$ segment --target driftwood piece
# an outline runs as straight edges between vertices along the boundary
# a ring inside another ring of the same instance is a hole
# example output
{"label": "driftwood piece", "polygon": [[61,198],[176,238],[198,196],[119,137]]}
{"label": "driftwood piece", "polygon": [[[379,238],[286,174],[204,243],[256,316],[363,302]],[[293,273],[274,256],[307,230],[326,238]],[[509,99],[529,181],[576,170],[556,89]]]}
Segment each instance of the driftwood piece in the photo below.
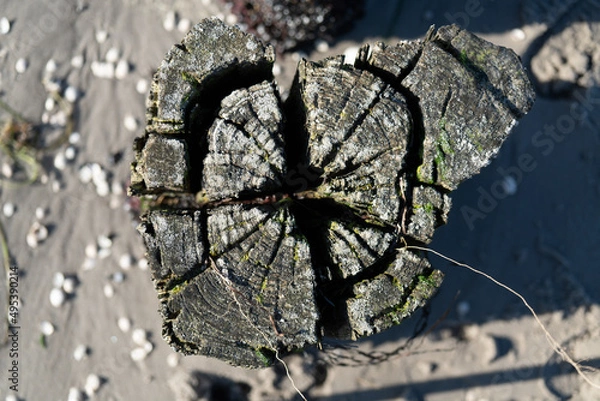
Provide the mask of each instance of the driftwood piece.
{"label": "driftwood piece", "polygon": [[276,357],[318,343],[325,336],[354,339],[380,332],[402,321],[435,294],[443,275],[432,268],[424,255],[401,247],[405,244],[428,244],[436,228],[446,222],[450,206],[449,191],[488,164],[517,120],[531,108],[534,93],[516,55],[454,26],[431,30],[424,40],[363,48],[354,66],[345,64],[342,56],[318,62],[301,61],[288,99],[282,102],[269,70],[273,60],[273,50],[235,28],[210,18],[195,26],[180,45],[175,46],[157,72],[150,96],[146,134],[136,140],[131,192],[143,198],[146,209],[139,228],[147,247],[154,281],[162,303],[163,335],[179,352],[216,357],[236,365],[255,367],[272,365]]}

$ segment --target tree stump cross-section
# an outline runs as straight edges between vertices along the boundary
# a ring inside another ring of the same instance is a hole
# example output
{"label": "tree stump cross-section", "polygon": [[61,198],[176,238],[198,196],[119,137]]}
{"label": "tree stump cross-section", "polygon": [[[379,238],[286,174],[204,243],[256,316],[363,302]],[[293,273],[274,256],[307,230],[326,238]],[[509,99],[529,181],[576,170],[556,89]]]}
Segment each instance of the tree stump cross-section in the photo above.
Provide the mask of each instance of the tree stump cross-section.
{"label": "tree stump cross-section", "polygon": [[453,25],[430,30],[424,39],[392,45],[363,46],[353,66],[345,64],[342,56],[316,62],[301,60],[288,99],[282,100],[271,73],[275,57],[273,47],[214,18],[201,21],[169,52],[155,75],[148,103],[146,134],[135,140],[130,193],[141,198],[144,209],[139,228],[146,245],[153,278],[162,306],[163,336],[177,351],[210,356],[244,367],[270,366],[277,357],[318,343],[326,336],[351,340],[377,333],[401,322],[434,295],[442,280],[442,273],[432,268],[424,254],[404,248],[404,244],[424,245],[430,242],[435,229],[446,222],[450,206],[449,192],[489,163],[514,125],[532,107],[534,92],[515,52],[487,42]]}

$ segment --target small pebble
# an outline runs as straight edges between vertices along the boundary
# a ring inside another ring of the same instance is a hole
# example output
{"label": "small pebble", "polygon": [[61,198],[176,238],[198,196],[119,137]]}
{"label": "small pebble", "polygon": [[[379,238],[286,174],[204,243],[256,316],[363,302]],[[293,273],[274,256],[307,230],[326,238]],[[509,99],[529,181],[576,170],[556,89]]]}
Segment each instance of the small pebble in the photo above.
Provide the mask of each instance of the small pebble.
{"label": "small pebble", "polygon": [[133,263],[133,257],[129,254],[122,254],[118,262],[120,267],[124,270],[129,270],[131,267]]}
{"label": "small pebble", "polygon": [[88,164],[84,165],[80,168],[78,173],[80,181],[85,184],[91,182],[93,175],[92,169]]}
{"label": "small pebble", "polygon": [[115,67],[113,63],[101,62],[97,61],[93,61],[90,66],[92,73],[95,77],[101,78],[110,79],[114,78],[115,72]]}
{"label": "small pebble", "polygon": [[54,289],[55,288],[62,288],[63,285],[65,281],[65,277],[63,273],[61,272],[56,272],[53,276],[53,281],[52,281]]}
{"label": "small pebble", "polygon": [[86,379],[86,382],[84,387],[86,395],[89,397],[91,397],[97,392],[100,387],[101,383],[101,381],[100,377],[95,374],[89,374]]}
{"label": "small pebble", "polygon": [[56,106],[56,102],[53,97],[48,97],[45,102],[44,105],[45,110],[49,112],[53,110]]}
{"label": "small pebble", "polygon": [[65,89],[64,96],[65,100],[69,101],[67,102],[73,103],[77,100],[78,96],[78,91],[75,87],[71,86],[69,86]]}
{"label": "small pebble", "polygon": [[60,110],[55,113],[50,115],[49,122],[52,125],[65,126],[67,121],[67,117],[66,113],[62,110]]}
{"label": "small pebble", "polygon": [[176,353],[170,353],[167,357],[167,365],[171,367],[175,367],[178,366],[180,358],[179,357]]}
{"label": "small pebble", "polygon": [[282,70],[281,66],[278,64],[273,64],[272,72],[274,76],[279,76],[281,74]]}
{"label": "small pebble", "polygon": [[74,359],[78,362],[82,360],[86,357],[88,353],[88,349],[85,345],[81,344],[74,349],[73,355]]}
{"label": "small pebble", "polygon": [[35,211],[35,213],[36,219],[41,220],[45,218],[46,214],[46,210],[42,207],[37,207]]}
{"label": "small pebble", "polygon": [[79,132],[72,132],[69,137],[68,139],[69,143],[73,145],[79,143],[81,139],[81,136]]}
{"label": "small pebble", "polygon": [[111,275],[111,278],[113,282],[118,284],[123,282],[125,278],[124,274],[121,272],[116,272]]}
{"label": "small pebble", "polygon": [[36,248],[38,245],[46,240],[48,236],[48,232],[47,228],[43,225],[36,221],[32,225],[27,235],[27,244],[32,248]]}
{"label": "small pebble", "polygon": [[99,248],[103,249],[107,249],[111,247],[112,247],[113,243],[112,239],[109,236],[105,235],[99,235],[97,239],[97,244]]}
{"label": "small pebble", "polygon": [[62,289],[58,288],[53,288],[50,293],[49,297],[51,305],[57,308],[63,305],[64,302],[66,298],[66,296]]}
{"label": "small pebble", "polygon": [[173,11],[169,11],[166,15],[164,20],[163,21],[163,28],[167,31],[169,32],[174,30],[176,26],[177,22],[177,16],[175,12]]}
{"label": "small pebble", "polygon": [[77,68],[78,69],[82,67],[84,63],[84,59],[83,55],[75,55],[77,56],[73,56],[70,63],[73,68]]}
{"label": "small pebble", "polygon": [[7,217],[9,218],[13,216],[16,210],[16,206],[12,203],[8,202],[3,205],[3,214]]}
{"label": "small pebble", "polygon": [[0,34],[5,35],[9,33],[11,29],[11,25],[10,20],[7,19],[9,18],[3,17],[0,20]]}
{"label": "small pebble", "polygon": [[515,179],[511,176],[507,175],[508,176],[505,176],[502,182],[502,185],[504,190],[507,195],[513,195],[517,192],[518,186],[518,185]]}
{"label": "small pebble", "polygon": [[153,345],[150,341],[146,341],[142,344],[142,347],[149,355],[152,351],[154,346]]}
{"label": "small pebble", "polygon": [[107,52],[105,56],[105,60],[110,63],[116,63],[119,59],[120,53],[117,47],[111,47]]}
{"label": "small pebble", "polygon": [[177,24],[177,29],[179,32],[186,33],[190,30],[191,26],[191,22],[189,19],[183,18]]}
{"label": "small pebble", "polygon": [[57,64],[54,59],[49,59],[46,64],[45,67],[45,71],[48,73],[54,73],[57,69]]}
{"label": "small pebble", "polygon": [[13,168],[11,164],[7,162],[3,162],[1,167],[1,171],[2,175],[6,178],[11,178],[13,174]]}
{"label": "small pebble", "polygon": [[97,31],[96,32],[95,37],[96,41],[100,44],[104,43],[108,37],[108,35],[107,31],[101,30]]}
{"label": "small pebble", "polygon": [[51,189],[53,192],[54,193],[59,193],[62,189],[63,188],[62,183],[58,180],[54,180],[51,184]]}
{"label": "small pebble", "polygon": [[147,270],[149,266],[149,263],[147,259],[145,258],[140,258],[138,262],[138,268],[141,270]]}
{"label": "small pebble", "polygon": [[19,401],[19,400],[14,394],[10,394],[5,397],[5,401]]}
{"label": "small pebble", "polygon": [[120,182],[114,181],[111,185],[111,193],[118,196],[123,194],[124,192],[123,186]]}
{"label": "small pebble", "polygon": [[130,70],[130,66],[129,64],[126,60],[120,59],[116,65],[115,72],[115,78],[120,79],[118,80],[125,78],[128,74]]}
{"label": "small pebble", "polygon": [[93,259],[97,258],[98,254],[98,251],[97,244],[93,243],[89,243],[85,248],[85,253],[86,257]]}
{"label": "small pebble", "polygon": [[123,332],[128,332],[131,328],[131,320],[125,317],[120,317],[117,322],[119,329]]}
{"label": "small pebble", "polygon": [[470,310],[470,306],[469,302],[465,301],[462,301],[457,304],[456,309],[457,313],[460,318],[464,318],[469,312]]}
{"label": "small pebble", "polygon": [[68,398],[67,400],[70,401],[83,401],[83,393],[78,389],[73,387],[69,389]]}
{"label": "small pebble", "polygon": [[66,294],[74,294],[76,286],[77,286],[77,280],[73,277],[66,277],[64,282],[62,288]]}
{"label": "small pebble", "polygon": [[65,157],[66,160],[70,162],[74,160],[76,156],[76,148],[72,146],[70,146],[66,148],[64,153]]}
{"label": "small pebble", "polygon": [[98,251],[98,259],[105,259],[109,257],[112,253],[112,250],[109,248],[100,248]]}
{"label": "small pebble", "polygon": [[43,335],[49,336],[53,334],[55,330],[54,326],[50,322],[46,321],[43,321],[40,325],[40,329]]}
{"label": "small pebble", "polygon": [[510,34],[513,39],[517,41],[522,41],[526,39],[526,35],[524,31],[523,30],[519,28],[516,28],[512,30]]}
{"label": "small pebble", "polygon": [[135,344],[141,346],[143,346],[147,340],[147,334],[145,330],[140,328],[138,328],[133,330],[132,335],[132,339]]}
{"label": "small pebble", "polygon": [[126,129],[132,132],[136,131],[138,127],[138,123],[136,119],[131,114],[130,116],[129,114],[125,116],[124,121],[124,125]]}
{"label": "small pebble", "polygon": [[105,284],[103,288],[104,295],[108,298],[112,298],[114,295],[114,288],[109,284]]}
{"label": "small pebble", "polygon": [[136,84],[136,90],[139,94],[146,95],[148,91],[148,85],[149,87],[148,80],[141,78],[143,79],[139,79]]}
{"label": "small pebble", "polygon": [[329,49],[329,45],[326,41],[322,40],[318,40],[315,45],[316,50],[321,53],[324,53],[328,51]]}
{"label": "small pebble", "polygon": [[133,349],[130,354],[132,360],[137,362],[142,360],[145,359],[148,354],[144,348],[142,347],[138,347],[134,349]]}
{"label": "small pebble", "polygon": [[64,170],[66,166],[66,159],[64,153],[60,152],[58,153],[57,153],[54,159],[54,163],[53,163],[55,168],[60,171]]}
{"label": "small pebble", "polygon": [[84,262],[82,264],[82,269],[85,270],[90,270],[96,267],[96,263],[97,263],[95,258],[85,258]]}
{"label": "small pebble", "polygon": [[26,71],[28,67],[28,63],[26,59],[22,58],[18,59],[15,65],[15,69],[17,73],[21,74],[25,72]]}

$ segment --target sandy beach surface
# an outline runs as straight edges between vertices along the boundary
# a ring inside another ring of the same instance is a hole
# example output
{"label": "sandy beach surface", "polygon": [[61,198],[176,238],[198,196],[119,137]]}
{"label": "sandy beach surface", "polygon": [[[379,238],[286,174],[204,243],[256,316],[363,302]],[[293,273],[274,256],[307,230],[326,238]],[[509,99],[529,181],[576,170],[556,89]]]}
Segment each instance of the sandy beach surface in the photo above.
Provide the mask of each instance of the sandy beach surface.
{"label": "sandy beach surface", "polygon": [[[0,215],[12,261],[18,272],[19,328],[0,350],[0,400],[100,400],[105,401],[164,400],[300,400],[281,367],[247,371],[203,356],[179,357],[162,339],[157,297],[144,258],[144,247],[128,208],[136,205],[126,196],[133,139],[144,131],[146,86],[167,51],[181,40],[190,25],[215,14],[232,23],[232,18],[217,1],[149,0],[52,0],[18,1],[0,0],[0,29],[0,99],[35,126],[41,126],[45,140],[59,145],[37,153],[42,168],[34,184],[10,185],[9,175],[18,173],[5,153],[1,153]],[[448,224],[437,231],[431,248],[486,272],[523,294],[552,334],[577,359],[600,368],[600,207],[600,89],[595,83],[600,75],[600,13],[591,1],[547,2],[465,0],[409,2],[394,0],[367,1],[366,15],[347,34],[304,55],[312,60],[349,51],[366,42],[384,41],[389,43],[422,37],[430,25],[458,24],[499,45],[513,48],[538,73],[539,98],[490,165],[452,194],[453,205]],[[407,348],[393,353],[409,339],[417,319],[346,348],[331,342],[325,351],[312,350],[286,359],[296,384],[308,399],[324,401],[361,400],[487,401],[498,400],[600,400],[600,391],[586,383],[554,353],[533,317],[515,296],[477,275],[432,255],[432,264],[445,273],[445,281],[429,308],[428,329]],[[290,84],[298,55],[279,57],[281,88]],[[582,17],[564,28],[566,3]],[[2,313],[9,313],[5,285],[0,289]],[[66,105],[47,100],[57,88]],[[376,364],[373,357],[388,352],[393,355]],[[63,134],[72,118],[71,135],[60,143]],[[196,386],[216,390],[202,396]],[[0,110],[0,120],[7,122],[10,114]]]}

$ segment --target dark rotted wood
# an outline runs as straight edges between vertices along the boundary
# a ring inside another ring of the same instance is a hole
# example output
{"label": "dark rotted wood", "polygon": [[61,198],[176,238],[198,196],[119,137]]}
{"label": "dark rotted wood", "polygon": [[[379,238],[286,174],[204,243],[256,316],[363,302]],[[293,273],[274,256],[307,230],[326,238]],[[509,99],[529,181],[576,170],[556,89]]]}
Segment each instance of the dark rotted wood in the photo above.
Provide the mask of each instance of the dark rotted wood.
{"label": "dark rotted wood", "polygon": [[141,197],[146,208],[139,229],[145,241],[153,277],[162,305],[163,337],[180,352],[212,356],[245,367],[269,366],[279,356],[319,343],[323,336],[354,339],[375,334],[401,322],[434,295],[443,278],[420,253],[403,248],[404,244],[429,244],[436,228],[446,222],[451,203],[448,192],[481,169],[495,155],[514,124],[533,104],[533,90],[514,52],[491,44],[454,26],[429,31],[425,39],[391,46],[380,44],[362,49],[355,66],[345,64],[342,56],[317,62],[301,61],[288,98],[282,102],[275,83],[267,71],[273,61],[273,49],[213,18],[197,24],[181,43],[170,52],[154,78],[145,136],[136,140],[131,192]]}

